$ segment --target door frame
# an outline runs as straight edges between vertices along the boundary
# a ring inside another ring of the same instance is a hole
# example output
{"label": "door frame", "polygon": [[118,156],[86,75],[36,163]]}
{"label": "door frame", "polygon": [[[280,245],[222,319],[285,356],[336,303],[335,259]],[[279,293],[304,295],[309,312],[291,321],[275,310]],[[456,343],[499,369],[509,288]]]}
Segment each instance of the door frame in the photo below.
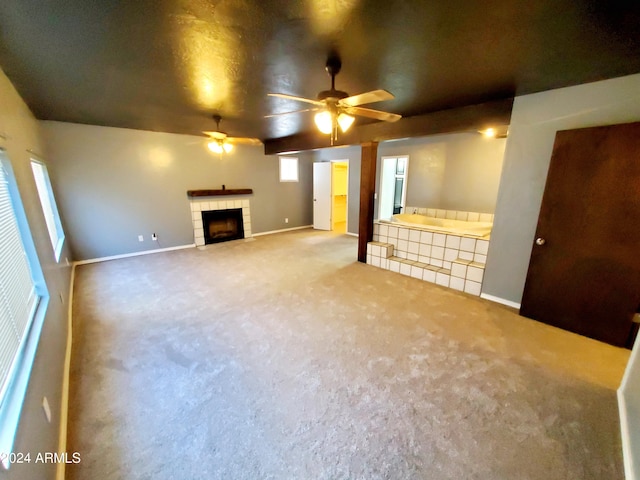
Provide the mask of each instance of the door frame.
{"label": "door frame", "polygon": [[[410,158],[408,154],[404,155],[389,155],[381,157],[380,180],[380,193],[378,201],[378,219],[381,218],[383,202],[385,195],[385,182],[393,186],[393,191],[392,196],[395,196],[395,180],[398,176],[396,172],[397,170],[397,161],[400,157],[405,159],[405,167],[402,196],[401,201],[402,213],[406,213],[404,211],[406,207],[406,199],[408,179],[409,162]],[[384,173],[384,163],[388,160],[395,160],[396,167],[394,169],[393,182],[390,182],[388,177]]]}

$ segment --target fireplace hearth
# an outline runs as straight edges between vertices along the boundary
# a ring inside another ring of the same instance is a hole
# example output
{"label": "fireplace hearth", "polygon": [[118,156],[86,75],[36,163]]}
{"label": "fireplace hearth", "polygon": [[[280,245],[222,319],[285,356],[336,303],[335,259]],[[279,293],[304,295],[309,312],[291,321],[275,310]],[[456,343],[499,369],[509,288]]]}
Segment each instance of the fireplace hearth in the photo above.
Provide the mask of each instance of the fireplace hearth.
{"label": "fireplace hearth", "polygon": [[204,234],[204,244],[211,244],[244,238],[244,232],[242,208],[232,208],[234,209],[215,210],[201,211]]}

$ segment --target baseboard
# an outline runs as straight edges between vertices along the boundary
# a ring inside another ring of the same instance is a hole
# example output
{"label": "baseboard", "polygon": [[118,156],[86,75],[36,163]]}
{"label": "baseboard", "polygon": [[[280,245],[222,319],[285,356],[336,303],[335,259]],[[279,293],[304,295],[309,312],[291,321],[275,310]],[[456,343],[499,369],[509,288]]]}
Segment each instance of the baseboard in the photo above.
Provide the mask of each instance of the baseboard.
{"label": "baseboard", "polygon": [[273,234],[291,231],[313,228],[313,225],[305,225],[307,226],[302,226],[276,230],[264,232],[254,233],[253,232],[252,237],[254,237]]}
{"label": "baseboard", "polygon": [[480,297],[487,300],[504,305],[514,308],[518,310],[520,309],[521,305],[522,304],[518,303],[485,293],[481,293]]}
{"label": "baseboard", "polygon": [[[68,299],[68,304],[67,339],[64,365],[60,413],[58,452],[63,455],[66,451],[67,445],[68,416],[69,398],[70,371],[72,342],[72,316],[73,296],[75,277],[75,265],[72,265]],[[56,480],[65,480],[66,468],[65,462],[58,462],[56,472]]]}
{"label": "baseboard", "polygon": [[156,249],[130,253],[90,259],[72,262],[76,265],[81,265],[93,263],[97,263],[107,261],[118,259],[151,254],[183,249],[193,248],[197,245],[193,244],[183,245],[179,246],[163,248]]}
{"label": "baseboard", "polygon": [[631,444],[631,440],[628,411],[622,388],[619,388],[617,392],[621,433],[625,478],[628,480],[636,480],[637,478],[634,471],[633,452]]}
{"label": "baseboard", "polygon": [[357,237],[359,237],[359,234],[356,233],[346,232],[346,235]]}

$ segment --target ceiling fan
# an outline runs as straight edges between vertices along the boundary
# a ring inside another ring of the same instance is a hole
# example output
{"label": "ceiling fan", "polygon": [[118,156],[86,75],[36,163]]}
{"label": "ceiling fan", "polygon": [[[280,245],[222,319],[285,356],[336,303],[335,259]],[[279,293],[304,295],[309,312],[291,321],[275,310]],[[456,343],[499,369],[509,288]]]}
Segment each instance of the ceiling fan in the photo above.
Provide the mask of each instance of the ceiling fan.
{"label": "ceiling fan", "polygon": [[323,133],[331,135],[331,145],[337,138],[338,128],[343,132],[347,131],[355,120],[354,116],[361,116],[389,122],[394,122],[400,119],[402,115],[361,107],[359,105],[394,99],[394,95],[385,90],[375,90],[351,96],[346,92],[335,89],[335,76],[340,72],[342,63],[338,55],[334,53],[329,55],[325,68],[331,79],[331,86],[330,90],[321,91],[315,100],[281,93],[269,93],[268,96],[282,98],[312,104],[310,108],[294,111],[268,115],[264,118],[273,117],[295,113],[310,112],[317,112],[314,118],[317,127]]}
{"label": "ceiling fan", "polygon": [[225,133],[221,131],[219,125],[222,118],[217,114],[213,115],[213,119],[216,123],[216,131],[204,131],[203,133],[210,137],[207,146],[212,152],[220,154],[225,153],[229,153],[233,148],[233,144],[240,144],[253,145],[257,146],[263,144],[258,138],[238,137],[230,137]]}

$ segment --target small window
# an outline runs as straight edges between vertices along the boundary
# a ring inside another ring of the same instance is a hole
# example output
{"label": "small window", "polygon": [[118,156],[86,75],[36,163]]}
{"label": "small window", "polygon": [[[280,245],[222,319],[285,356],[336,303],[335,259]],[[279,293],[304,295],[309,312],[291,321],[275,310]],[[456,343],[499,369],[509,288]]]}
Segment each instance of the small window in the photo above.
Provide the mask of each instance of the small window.
{"label": "small window", "polygon": [[64,241],[64,234],[52,189],[47,169],[43,163],[32,159],[31,164],[48,231],[56,260],[58,262]]}
{"label": "small window", "polygon": [[294,157],[280,157],[280,182],[298,182],[299,180],[298,158]]}
{"label": "small window", "polygon": [[[33,363],[48,301],[48,295],[18,191],[10,164],[4,153],[0,149],[0,452],[11,452],[26,391],[29,377]],[[9,468],[10,456],[5,454],[0,460],[5,469]]]}

